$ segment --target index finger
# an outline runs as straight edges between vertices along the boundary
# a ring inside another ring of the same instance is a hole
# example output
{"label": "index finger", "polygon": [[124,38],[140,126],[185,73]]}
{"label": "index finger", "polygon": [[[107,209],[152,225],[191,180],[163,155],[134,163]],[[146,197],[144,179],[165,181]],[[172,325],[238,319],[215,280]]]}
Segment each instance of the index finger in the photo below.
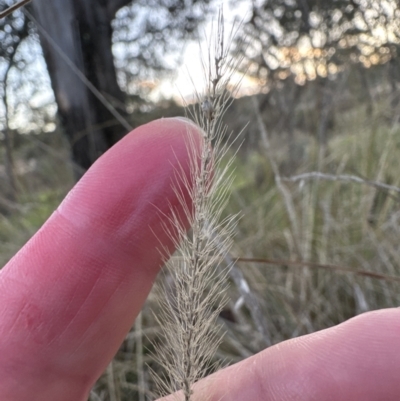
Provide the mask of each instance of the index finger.
{"label": "index finger", "polygon": [[158,249],[161,245],[172,251],[173,245],[170,231],[165,228],[172,209],[179,214],[183,208],[171,184],[178,167],[185,173],[190,167],[189,156],[185,136],[189,134],[199,138],[198,129],[182,119],[162,119],[138,128],[128,135],[94,164],[39,231],[0,273],[0,400],[84,400],[93,384],[115,353],[138,313],[164,260]]}

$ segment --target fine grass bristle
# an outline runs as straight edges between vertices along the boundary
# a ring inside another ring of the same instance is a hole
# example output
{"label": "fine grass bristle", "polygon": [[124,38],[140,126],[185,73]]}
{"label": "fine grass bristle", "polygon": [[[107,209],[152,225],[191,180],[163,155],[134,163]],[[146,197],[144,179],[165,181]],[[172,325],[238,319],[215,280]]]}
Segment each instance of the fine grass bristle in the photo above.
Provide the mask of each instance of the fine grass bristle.
{"label": "fine grass bristle", "polygon": [[223,263],[224,258],[230,247],[236,220],[234,216],[222,217],[222,213],[225,208],[232,179],[229,161],[221,169],[220,162],[226,153],[228,147],[222,143],[227,130],[221,119],[232,99],[229,89],[232,74],[228,67],[229,39],[225,38],[223,14],[220,10],[213,44],[209,43],[209,58],[203,65],[206,76],[206,92],[201,94],[196,91],[197,104],[189,107],[187,115],[199,126],[203,135],[200,152],[191,140],[192,136],[189,131],[187,144],[191,157],[191,166],[190,179],[180,177],[184,187],[175,186],[175,190],[184,205],[184,192],[188,191],[192,202],[191,208],[185,207],[185,213],[192,229],[188,233],[177,216],[172,223],[179,234],[175,244],[177,249],[176,255],[167,263],[167,274],[170,280],[168,285],[164,284],[161,313],[158,318],[162,330],[163,342],[155,347],[155,357],[164,370],[163,374],[154,376],[161,396],[180,391],[181,400],[192,401],[194,383],[215,369],[214,356],[221,340],[221,332],[216,324],[217,317],[227,302],[224,294],[229,265]]}

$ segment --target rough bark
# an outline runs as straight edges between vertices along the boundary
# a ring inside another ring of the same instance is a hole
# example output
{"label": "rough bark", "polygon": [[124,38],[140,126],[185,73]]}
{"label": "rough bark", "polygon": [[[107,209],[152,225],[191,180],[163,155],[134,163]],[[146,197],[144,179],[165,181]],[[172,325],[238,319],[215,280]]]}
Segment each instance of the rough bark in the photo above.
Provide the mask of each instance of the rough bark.
{"label": "rough bark", "polygon": [[[43,29],[39,29],[40,38],[58,108],[58,112],[66,134],[71,144],[72,157],[77,166],[76,172],[77,178],[103,153],[121,138],[126,131],[97,97],[91,92],[87,86],[60,55],[61,50],[114,107],[124,104],[124,95],[118,86],[111,48],[112,36],[111,22],[117,9],[112,4],[123,6],[129,1],[77,0],[35,0],[32,4],[35,17]],[[44,28],[48,35],[43,33]]]}

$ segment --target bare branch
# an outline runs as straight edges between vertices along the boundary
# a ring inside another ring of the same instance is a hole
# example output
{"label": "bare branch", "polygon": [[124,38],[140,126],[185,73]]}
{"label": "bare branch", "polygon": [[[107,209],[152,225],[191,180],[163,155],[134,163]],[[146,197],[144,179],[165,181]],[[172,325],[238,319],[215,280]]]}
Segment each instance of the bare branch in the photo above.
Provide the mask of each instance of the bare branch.
{"label": "bare branch", "polygon": [[389,191],[394,191],[400,194],[400,188],[396,186],[391,185],[380,182],[367,180],[357,176],[351,175],[332,175],[319,172],[311,172],[289,177],[282,177],[282,181],[295,182],[316,179],[321,179],[331,181],[335,181],[352,182],[360,184],[368,185],[374,187],[378,189],[383,189]]}
{"label": "bare branch", "polygon": [[7,16],[18,9],[29,3],[32,0],[21,0],[21,1],[11,6],[5,10],[1,12],[0,13],[0,19],[1,19]]}
{"label": "bare branch", "polygon": [[285,260],[268,259],[258,258],[244,258],[238,257],[236,262],[253,263],[258,263],[272,265],[280,265],[285,266],[300,267],[302,268],[307,267],[321,269],[331,270],[343,273],[347,273],[371,278],[381,280],[396,282],[400,282],[400,277],[370,271],[362,270],[355,270],[352,268],[339,265],[329,264],[323,264],[308,262]]}

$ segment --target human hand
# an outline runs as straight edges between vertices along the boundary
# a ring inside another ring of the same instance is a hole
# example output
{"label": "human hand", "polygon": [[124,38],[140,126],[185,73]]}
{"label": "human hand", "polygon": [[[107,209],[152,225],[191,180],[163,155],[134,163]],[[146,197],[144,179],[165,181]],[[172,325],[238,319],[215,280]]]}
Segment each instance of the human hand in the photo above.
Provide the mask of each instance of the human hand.
{"label": "human hand", "polygon": [[[216,373],[196,384],[193,401],[348,401],[400,401],[400,308],[394,308],[365,313],[337,326],[308,335],[280,343],[265,350],[256,355]],[[166,397],[163,401],[176,401],[176,397]]]}
{"label": "human hand", "polygon": [[[172,250],[171,230],[167,231],[172,208],[177,214],[183,210],[171,185],[177,168],[189,172],[189,159],[186,140],[188,123],[179,119],[165,119],[152,122],[133,131],[99,159],[78,183],[39,231],[0,272],[0,401],[86,401],[91,387],[117,351],[147,296],[163,261],[159,248]],[[190,132],[195,135],[193,127]]]}
{"label": "human hand", "polygon": [[[172,241],[165,229],[172,207],[178,214],[183,210],[170,184],[178,164],[187,173],[189,162],[184,137],[187,133],[187,122],[177,119],[163,119],[140,127],[117,144],[93,166],[39,231],[0,273],[0,401],[82,401],[87,399],[91,387],[114,355],[141,308],[162,263],[162,257],[158,249],[162,245],[172,251]],[[282,343],[206,379],[198,384],[196,399],[209,401],[340,400],[398,401],[400,397],[400,382],[397,377],[400,361],[400,310],[392,309],[363,315],[334,328]]]}

